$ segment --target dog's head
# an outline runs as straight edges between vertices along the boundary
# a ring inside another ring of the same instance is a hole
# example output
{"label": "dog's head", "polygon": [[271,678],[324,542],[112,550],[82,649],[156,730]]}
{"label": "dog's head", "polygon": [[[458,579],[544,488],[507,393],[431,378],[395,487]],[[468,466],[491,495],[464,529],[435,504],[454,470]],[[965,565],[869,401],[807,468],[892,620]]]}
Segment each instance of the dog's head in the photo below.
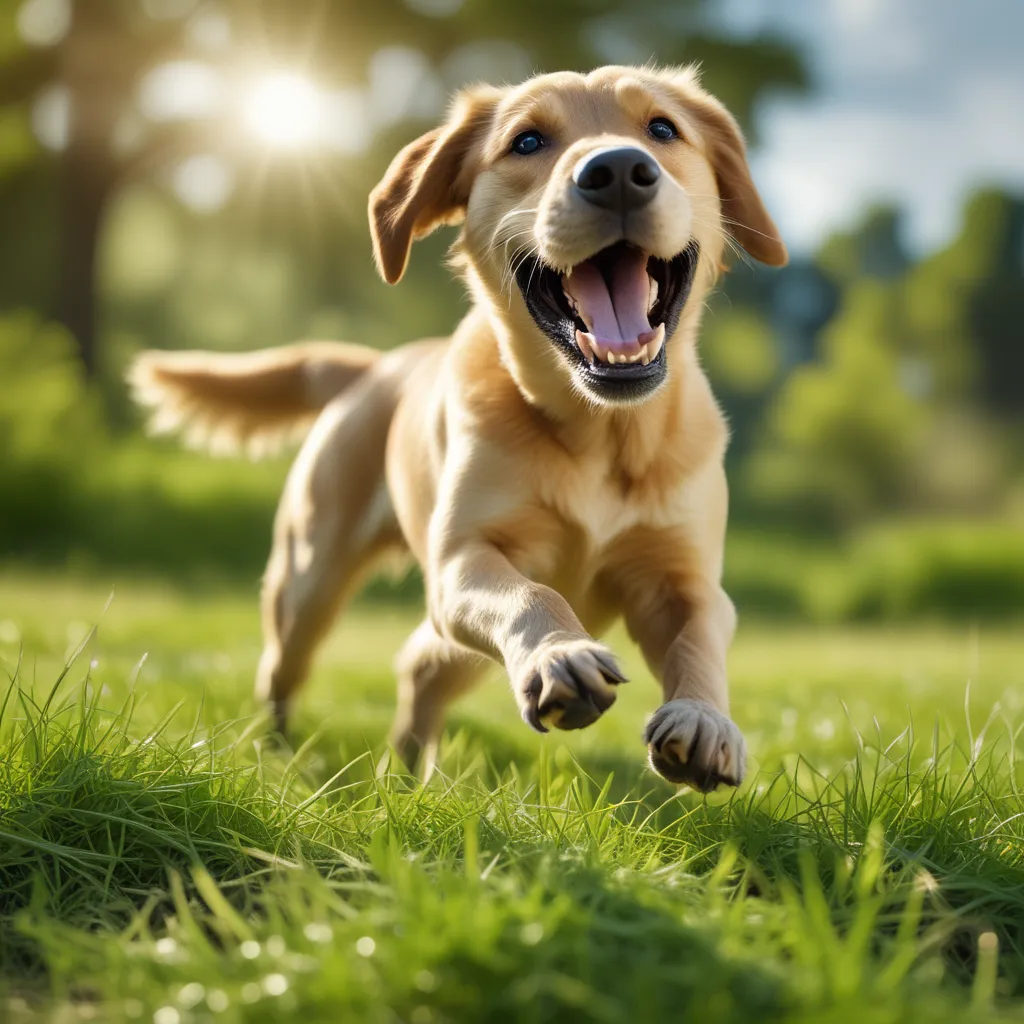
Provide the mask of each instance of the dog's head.
{"label": "dog's head", "polygon": [[683,323],[696,322],[703,293],[711,285],[730,239],[764,264],[785,264],[787,251],[751,180],[743,139],[733,118],[719,102],[700,88],[693,70],[660,71],[607,67],[585,76],[567,73],[540,76],[512,89],[477,88],[459,95],[447,123],[416,140],[400,152],[371,196],[370,215],[376,260],[385,279],[394,284],[403,275],[412,241],[442,224],[465,222],[459,246],[472,288],[517,341],[512,358],[554,367],[551,372],[569,374],[579,390],[602,404],[636,402],[654,393],[666,378],[673,340]]}

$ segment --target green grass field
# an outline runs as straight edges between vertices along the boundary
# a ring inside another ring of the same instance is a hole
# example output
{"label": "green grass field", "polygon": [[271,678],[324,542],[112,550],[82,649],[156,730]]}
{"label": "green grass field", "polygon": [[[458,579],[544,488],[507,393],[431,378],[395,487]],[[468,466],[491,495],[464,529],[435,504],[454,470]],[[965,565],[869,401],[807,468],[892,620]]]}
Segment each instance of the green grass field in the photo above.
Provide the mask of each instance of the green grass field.
{"label": "green grass field", "polygon": [[1024,1019],[1024,816],[1014,759],[1024,682],[1024,632],[1014,626],[819,630],[742,623],[731,661],[734,712],[753,754],[749,778],[737,794],[677,793],[645,769],[640,733],[658,692],[622,633],[610,638],[632,680],[606,717],[584,733],[534,736],[522,723],[498,673],[456,710],[442,754],[442,773],[422,788],[401,774],[375,775],[393,705],[390,659],[415,614],[363,606],[349,613],[329,640],[299,707],[292,750],[270,741],[249,689],[259,647],[255,592],[210,594],[127,584],[110,588],[10,573],[0,577],[0,666],[6,691],[0,739],[0,1019],[188,1021],[276,1020],[385,1022],[538,1021],[955,1021]]}

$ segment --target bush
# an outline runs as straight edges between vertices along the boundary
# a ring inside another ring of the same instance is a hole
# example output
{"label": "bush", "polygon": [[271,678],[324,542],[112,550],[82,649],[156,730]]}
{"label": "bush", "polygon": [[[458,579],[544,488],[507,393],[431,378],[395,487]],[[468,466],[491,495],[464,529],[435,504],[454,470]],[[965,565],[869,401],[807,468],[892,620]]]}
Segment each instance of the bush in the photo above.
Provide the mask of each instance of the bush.
{"label": "bush", "polygon": [[97,395],[83,378],[73,339],[61,328],[24,311],[0,319],[0,538],[0,558],[63,564],[72,561],[181,574],[199,572],[256,576],[265,561],[273,512],[285,471],[281,463],[256,467],[242,463],[218,463],[168,444],[117,440],[106,429]]}
{"label": "bush", "polygon": [[0,550],[22,553],[35,549],[70,528],[78,512],[76,498],[87,473],[87,468],[105,441],[98,405],[85,389],[72,338],[63,329],[43,322],[31,312],[20,312],[0,319],[0,472]]}
{"label": "bush", "polygon": [[850,620],[906,620],[925,617],[972,619],[1004,618],[1024,614],[1024,531],[1009,524],[974,522],[955,523],[904,521],[875,527],[853,536],[845,543],[811,544],[786,535],[736,531],[727,544],[725,586],[742,613],[779,618],[797,617],[819,622]]}
{"label": "bush", "polygon": [[970,523],[958,524],[914,523],[877,529],[868,533],[853,546],[851,594],[845,611],[846,617],[901,619],[924,615],[992,618],[1024,613],[1024,531],[1007,525]]}
{"label": "bush", "polygon": [[[0,319],[0,535],[0,558],[61,566],[157,574],[180,580],[231,578],[254,582],[266,562],[274,511],[287,468],[286,458],[259,463],[216,459],[180,449],[176,443],[113,437],[105,427],[97,399],[80,373],[73,343],[65,332],[25,312]],[[855,534],[845,544],[836,537],[821,538],[791,524],[790,533],[758,532],[740,523],[731,532],[726,554],[726,586],[742,613],[826,621],[845,619],[905,619],[922,615],[990,617],[1024,613],[1024,531],[1008,525],[903,522]],[[421,583],[415,573],[398,582],[378,580],[368,589],[371,599],[421,601]]]}

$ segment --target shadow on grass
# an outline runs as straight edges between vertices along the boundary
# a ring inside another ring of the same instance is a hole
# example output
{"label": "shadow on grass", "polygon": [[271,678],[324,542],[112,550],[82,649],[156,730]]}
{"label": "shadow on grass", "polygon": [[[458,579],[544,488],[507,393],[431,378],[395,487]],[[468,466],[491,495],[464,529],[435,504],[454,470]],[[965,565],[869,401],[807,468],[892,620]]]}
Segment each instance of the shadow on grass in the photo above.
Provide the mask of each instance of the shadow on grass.
{"label": "shadow on grass", "polygon": [[532,866],[533,892],[511,919],[490,950],[486,937],[477,949],[471,945],[448,950],[437,966],[439,975],[457,984],[441,984],[435,1009],[453,1019],[500,1021],[560,1021],[569,1019],[607,1021],[742,1021],[779,1019],[790,1003],[780,974],[744,955],[726,951],[714,929],[697,927],[685,921],[679,906],[668,905],[646,886],[617,883],[605,871],[543,857]]}
{"label": "shadow on grass", "polygon": [[[721,793],[709,799],[669,785],[650,771],[639,757],[603,753],[538,755],[511,730],[454,715],[441,759],[447,780],[475,779],[475,784],[496,793],[514,777],[519,795],[529,802],[568,802],[568,785],[574,779],[592,794],[601,792],[605,807],[618,805],[617,816],[677,844],[661,857],[676,858],[697,874],[713,871],[724,849],[736,849],[745,867],[737,879],[737,891],[778,899],[781,884],[804,888],[808,857],[828,897],[829,911],[841,929],[850,926],[855,895],[850,882],[851,864],[863,853],[873,827],[881,828],[894,900],[905,901],[908,886],[924,887],[937,914],[956,917],[949,932],[949,966],[964,979],[974,973],[978,934],[994,928],[1002,940],[1005,989],[1024,993],[1024,815],[1011,761],[989,744],[984,757],[951,744],[924,757],[921,748],[905,743],[894,753],[865,747],[840,773],[827,778],[804,760],[791,773],[762,774],[737,793]],[[538,784],[553,773],[563,784],[540,794]],[[369,779],[376,759],[367,756],[360,771]],[[339,769],[338,747],[324,756]],[[346,759],[357,751],[341,749]]]}

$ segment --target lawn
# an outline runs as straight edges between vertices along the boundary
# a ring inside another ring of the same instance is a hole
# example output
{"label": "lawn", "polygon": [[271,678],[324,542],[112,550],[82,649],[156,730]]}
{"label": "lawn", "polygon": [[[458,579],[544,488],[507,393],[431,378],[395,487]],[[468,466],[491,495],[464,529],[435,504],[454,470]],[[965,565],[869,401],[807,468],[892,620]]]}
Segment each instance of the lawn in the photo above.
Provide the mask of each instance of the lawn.
{"label": "lawn", "polygon": [[394,697],[389,661],[416,612],[360,605],[333,632],[300,703],[292,747],[271,741],[249,690],[259,648],[255,593],[184,591],[137,583],[103,586],[10,572],[0,576],[0,660],[6,689],[0,739],[0,1019],[189,1021],[276,1020],[386,1022],[503,1021],[1024,1020],[1024,818],[1013,757],[1024,682],[1024,633],[1011,625],[825,629],[743,623],[731,659],[734,712],[753,754],[749,778],[737,794],[677,793],[645,769],[640,733],[657,690],[622,633],[610,638],[632,680],[606,717],[584,733],[538,737],[523,726],[499,674],[470,696],[453,715],[438,777],[422,788],[399,772],[377,774]]}

